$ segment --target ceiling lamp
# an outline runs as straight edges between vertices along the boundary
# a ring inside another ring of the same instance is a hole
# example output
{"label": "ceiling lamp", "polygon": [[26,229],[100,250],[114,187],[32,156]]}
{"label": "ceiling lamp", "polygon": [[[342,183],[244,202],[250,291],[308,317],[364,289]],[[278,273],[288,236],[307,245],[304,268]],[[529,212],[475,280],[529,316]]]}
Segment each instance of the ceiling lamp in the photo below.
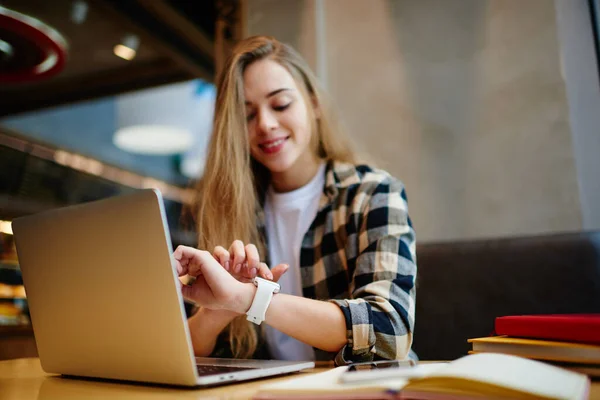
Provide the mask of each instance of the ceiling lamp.
{"label": "ceiling lamp", "polygon": [[0,82],[11,83],[36,81],[54,76],[64,69],[66,63],[67,43],[63,36],[57,31],[39,20],[18,12],[0,6],[0,36],[1,40],[0,49]]}
{"label": "ceiling lamp", "polygon": [[134,125],[119,129],[115,134],[113,140],[114,144],[121,149],[133,153],[153,155],[165,155],[182,153],[189,149],[194,143],[194,138],[189,130],[174,126],[162,125]]}
{"label": "ceiling lamp", "polygon": [[10,234],[11,235],[13,234],[11,222],[9,221],[4,221],[0,220],[0,233]]}
{"label": "ceiling lamp", "polygon": [[138,36],[131,34],[124,36],[121,44],[117,44],[114,48],[113,51],[115,55],[128,61],[132,60],[136,55],[137,50],[139,46],[140,41]]}
{"label": "ceiling lamp", "polygon": [[132,153],[154,155],[167,155],[184,153],[192,148],[198,136],[198,124],[193,117],[198,114],[198,103],[195,99],[194,85],[190,81],[166,86],[138,91],[117,96],[115,101],[116,111],[117,129],[113,137],[113,143],[122,150]]}

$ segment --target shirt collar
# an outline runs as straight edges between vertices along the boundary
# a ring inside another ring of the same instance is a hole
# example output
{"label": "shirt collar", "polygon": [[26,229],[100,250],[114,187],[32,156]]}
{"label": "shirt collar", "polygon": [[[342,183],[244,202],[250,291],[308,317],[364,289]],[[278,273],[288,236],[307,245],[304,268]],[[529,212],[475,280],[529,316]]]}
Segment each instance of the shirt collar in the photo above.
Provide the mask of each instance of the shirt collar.
{"label": "shirt collar", "polygon": [[320,202],[319,209],[321,209],[333,201],[339,195],[339,191],[354,184],[360,183],[360,178],[357,172],[355,165],[333,160],[328,160],[326,168],[325,187]]}

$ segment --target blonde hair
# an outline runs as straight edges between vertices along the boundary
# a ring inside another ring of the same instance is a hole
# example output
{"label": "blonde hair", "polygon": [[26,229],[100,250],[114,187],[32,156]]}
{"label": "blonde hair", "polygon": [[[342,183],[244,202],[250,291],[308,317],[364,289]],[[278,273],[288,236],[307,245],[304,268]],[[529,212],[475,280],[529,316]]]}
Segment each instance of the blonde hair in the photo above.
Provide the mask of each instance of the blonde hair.
{"label": "blonde hair", "polygon": [[[269,181],[269,171],[251,157],[246,122],[243,75],[247,66],[258,60],[269,59],[281,64],[293,77],[308,105],[315,104],[318,108],[318,118],[314,111],[310,114],[313,130],[311,145],[320,158],[354,163],[355,157],[348,143],[342,135],[325,98],[308,66],[301,56],[291,47],[267,36],[254,36],[237,43],[219,76],[213,128],[204,174],[197,186],[197,197],[192,210],[197,222],[199,248],[211,251],[218,245],[227,247],[236,239],[257,245],[262,260],[265,254],[265,244],[257,227],[257,210],[261,210],[265,192]],[[238,358],[249,358],[255,352],[258,340],[255,329],[241,316],[233,321],[228,328],[232,354]]]}

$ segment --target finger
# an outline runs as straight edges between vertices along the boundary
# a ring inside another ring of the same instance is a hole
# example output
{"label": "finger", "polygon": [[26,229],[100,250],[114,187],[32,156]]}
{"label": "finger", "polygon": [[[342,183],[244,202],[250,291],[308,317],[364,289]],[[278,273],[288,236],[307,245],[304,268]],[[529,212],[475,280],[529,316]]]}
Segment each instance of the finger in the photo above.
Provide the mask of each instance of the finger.
{"label": "finger", "polygon": [[179,276],[185,276],[188,272],[189,256],[194,249],[190,247],[179,245],[173,253],[172,258]]}
{"label": "finger", "polygon": [[257,275],[265,279],[272,280],[273,280],[273,275],[266,264],[261,262],[258,266],[258,270]]}
{"label": "finger", "polygon": [[211,292],[204,278],[201,277],[190,284],[182,285],[181,290],[183,297],[188,299],[196,303],[196,304],[205,306],[207,301],[207,297],[210,297]]}
{"label": "finger", "polygon": [[249,279],[252,279],[257,273],[257,268],[251,268],[246,261],[242,265],[241,273],[242,277]]}
{"label": "finger", "polygon": [[194,251],[198,250],[189,246],[179,245],[173,253],[173,257],[178,261],[186,260]]}
{"label": "finger", "polygon": [[273,276],[273,280],[274,282],[278,282],[282,275],[288,271],[289,267],[289,265],[285,264],[279,264],[271,269],[271,272]]}
{"label": "finger", "polygon": [[259,257],[259,253],[257,247],[253,244],[248,244],[245,246],[246,260],[246,261],[248,265],[248,269],[250,270],[254,268],[258,268],[258,265],[260,261]]}
{"label": "finger", "polygon": [[229,271],[230,267],[230,255],[229,253],[224,247],[220,246],[216,246],[213,252],[213,255],[225,269]]}
{"label": "finger", "polygon": [[194,251],[191,255],[190,260],[188,265],[189,275],[195,277],[202,277],[212,289],[223,286],[225,283],[236,280],[216,261],[212,254],[207,251],[193,249]]}
{"label": "finger", "polygon": [[241,273],[242,264],[245,262],[246,254],[245,256],[244,244],[239,240],[235,240],[232,244],[229,250],[230,255],[231,259],[231,271],[237,274]]}
{"label": "finger", "polygon": [[174,265],[178,275],[180,277],[187,275],[187,268],[184,267],[180,262],[175,259],[173,261],[173,265]]}
{"label": "finger", "polygon": [[213,262],[218,264],[211,254],[205,251],[186,246],[179,246],[173,254],[173,257],[177,263],[178,261],[182,267],[181,270],[186,272],[186,274],[192,277],[196,277],[202,273],[202,266],[204,258],[208,254]]}

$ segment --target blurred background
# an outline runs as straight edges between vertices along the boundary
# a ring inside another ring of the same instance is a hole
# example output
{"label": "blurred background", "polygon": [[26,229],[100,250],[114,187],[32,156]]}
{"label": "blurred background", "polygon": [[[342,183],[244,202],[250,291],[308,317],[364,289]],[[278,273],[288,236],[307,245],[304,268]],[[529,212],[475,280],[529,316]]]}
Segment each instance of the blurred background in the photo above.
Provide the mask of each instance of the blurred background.
{"label": "blurred background", "polygon": [[158,187],[164,194],[173,244],[196,245],[195,231],[181,212],[191,199],[190,185],[202,176],[206,147],[210,137],[215,97],[214,79],[234,43],[247,35],[268,34],[292,45],[303,54],[330,95],[357,149],[404,182],[419,243],[600,229],[600,106],[598,18],[599,0],[73,0],[0,0],[0,359],[35,353],[10,222],[13,218],[61,206],[95,200],[148,187]]}

